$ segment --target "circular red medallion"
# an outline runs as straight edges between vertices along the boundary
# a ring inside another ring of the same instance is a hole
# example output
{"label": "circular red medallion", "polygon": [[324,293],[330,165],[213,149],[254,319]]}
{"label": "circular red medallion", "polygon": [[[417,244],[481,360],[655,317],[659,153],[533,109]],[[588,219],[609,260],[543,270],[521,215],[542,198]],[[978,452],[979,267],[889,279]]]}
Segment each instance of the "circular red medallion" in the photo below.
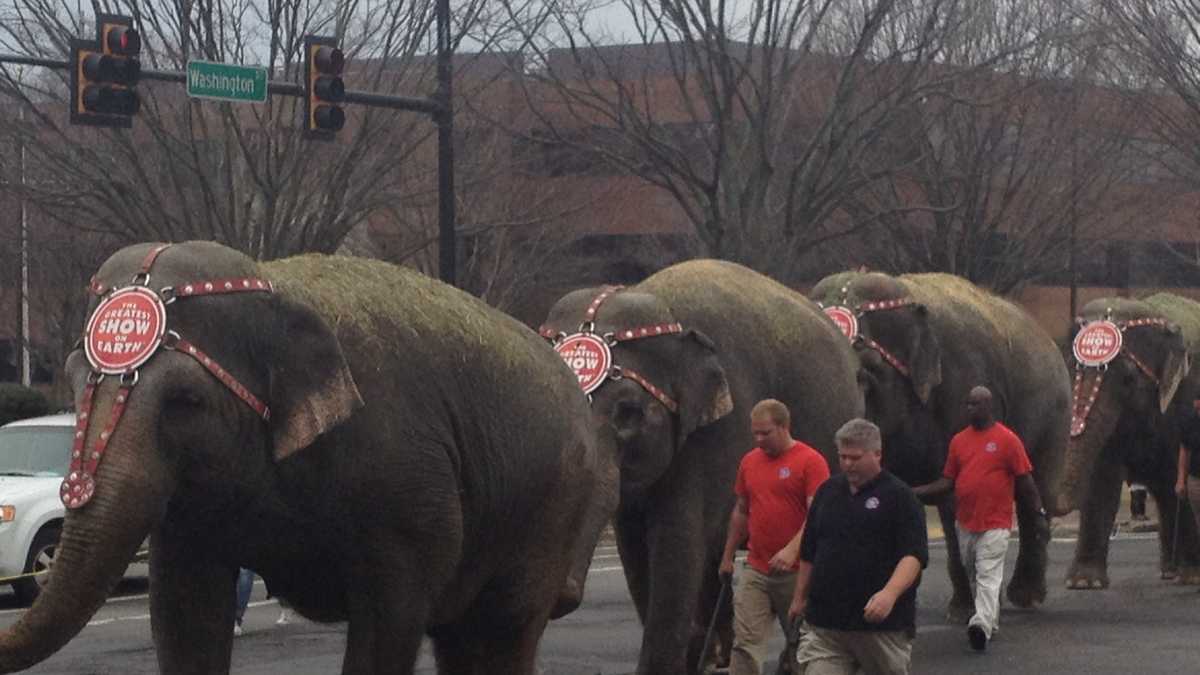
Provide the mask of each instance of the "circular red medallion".
{"label": "circular red medallion", "polygon": [[564,338],[555,346],[555,350],[575,373],[585,394],[589,394],[601,385],[608,375],[612,365],[611,351],[607,343],[599,336],[589,333],[577,333]]}
{"label": "circular red medallion", "polygon": [[1074,356],[1080,364],[1086,367],[1097,367],[1111,362],[1120,352],[1123,342],[1122,331],[1113,322],[1100,320],[1087,323],[1074,338],[1073,347]]}
{"label": "circular red medallion", "polygon": [[166,312],[163,302],[153,291],[141,286],[122,288],[101,302],[88,321],[84,343],[86,356],[94,369],[104,374],[121,374],[133,371],[147,361],[157,350],[165,330]]}
{"label": "circular red medallion", "polygon": [[87,503],[95,493],[96,484],[93,476],[85,472],[75,471],[65,478],[60,488],[60,499],[67,508],[77,508]]}
{"label": "circular red medallion", "polygon": [[842,333],[849,339],[853,340],[858,335],[858,323],[857,318],[854,312],[848,308],[841,306],[832,306],[824,309],[825,314],[832,319]]}

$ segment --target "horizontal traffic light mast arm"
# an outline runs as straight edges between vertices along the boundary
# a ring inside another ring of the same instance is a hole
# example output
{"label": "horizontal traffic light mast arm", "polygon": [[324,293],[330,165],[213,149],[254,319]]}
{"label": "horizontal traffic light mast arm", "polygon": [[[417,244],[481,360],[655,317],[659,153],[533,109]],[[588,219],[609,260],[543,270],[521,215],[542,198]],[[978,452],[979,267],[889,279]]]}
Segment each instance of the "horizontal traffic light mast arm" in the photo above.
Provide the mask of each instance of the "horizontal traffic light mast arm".
{"label": "horizontal traffic light mast arm", "polygon": [[[370,106],[412,111],[435,115],[441,113],[445,106],[435,98],[422,98],[391,95],[362,91],[346,90],[343,102]],[[65,70],[69,68],[69,61],[14,55],[0,54],[0,63],[46,67]],[[282,81],[268,81],[268,93],[277,95],[301,97],[305,96],[304,85]],[[140,75],[140,80],[151,80],[186,83],[186,72],[143,69]]]}

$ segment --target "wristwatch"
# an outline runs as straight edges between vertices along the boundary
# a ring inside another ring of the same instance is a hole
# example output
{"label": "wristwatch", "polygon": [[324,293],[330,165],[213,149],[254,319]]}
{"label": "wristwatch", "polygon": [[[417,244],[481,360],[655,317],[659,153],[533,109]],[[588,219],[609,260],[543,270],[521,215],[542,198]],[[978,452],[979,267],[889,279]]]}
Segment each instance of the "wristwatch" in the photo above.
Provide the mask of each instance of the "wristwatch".
{"label": "wristwatch", "polygon": [[1039,509],[1037,513],[1040,516],[1048,522],[1050,520],[1050,516],[1044,507]]}

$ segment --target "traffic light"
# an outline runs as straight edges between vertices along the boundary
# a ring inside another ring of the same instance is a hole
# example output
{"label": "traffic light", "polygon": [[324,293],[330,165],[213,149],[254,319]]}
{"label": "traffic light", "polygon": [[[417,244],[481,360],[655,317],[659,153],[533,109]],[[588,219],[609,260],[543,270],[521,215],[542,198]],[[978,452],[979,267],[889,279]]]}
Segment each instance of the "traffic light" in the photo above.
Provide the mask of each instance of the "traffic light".
{"label": "traffic light", "polygon": [[140,99],[135,88],[141,73],[140,55],[141,41],[130,17],[102,14],[97,16],[97,39],[93,41],[72,40],[70,86],[71,123],[78,124],[129,128],[140,107]]}
{"label": "traffic light", "polygon": [[344,100],[345,88],[341,75],[344,65],[344,54],[337,46],[335,37],[305,36],[304,44],[305,54],[305,137],[328,140],[333,138],[336,132],[343,128],[345,121],[345,112],[339,104]]}

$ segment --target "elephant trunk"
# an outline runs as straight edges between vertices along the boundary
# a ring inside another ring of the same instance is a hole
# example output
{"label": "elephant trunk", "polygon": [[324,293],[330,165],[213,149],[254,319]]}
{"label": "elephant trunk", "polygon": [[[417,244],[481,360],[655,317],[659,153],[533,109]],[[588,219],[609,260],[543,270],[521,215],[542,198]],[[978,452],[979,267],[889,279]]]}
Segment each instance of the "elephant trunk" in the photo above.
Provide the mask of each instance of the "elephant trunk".
{"label": "elephant trunk", "polygon": [[[1081,433],[1070,438],[1065,459],[1065,474],[1053,508],[1055,516],[1063,516],[1078,508],[1089,486],[1089,479],[1105,447],[1116,430],[1120,416],[1120,407],[1110,387],[1102,387],[1093,405],[1083,421],[1085,425]],[[1073,411],[1079,409],[1073,400]]]}
{"label": "elephant trunk", "polygon": [[165,510],[166,498],[159,487],[163,482],[154,480],[152,467],[133,460],[133,455],[111,446],[98,472],[96,492],[91,501],[79,509],[68,511],[48,582],[34,604],[18,622],[0,635],[0,672],[7,673],[27,669],[52,655],[78,634],[105,601],[152,527]]}

